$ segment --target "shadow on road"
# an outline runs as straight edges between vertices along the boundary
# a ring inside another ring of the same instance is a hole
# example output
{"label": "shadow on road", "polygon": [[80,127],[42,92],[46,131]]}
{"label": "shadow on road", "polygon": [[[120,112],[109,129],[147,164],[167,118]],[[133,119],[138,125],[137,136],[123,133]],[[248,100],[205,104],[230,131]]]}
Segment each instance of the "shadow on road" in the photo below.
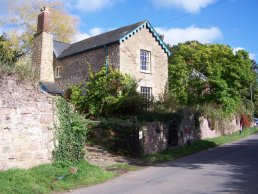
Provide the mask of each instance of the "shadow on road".
{"label": "shadow on road", "polygon": [[[202,169],[205,170],[201,171],[204,175],[215,176],[219,179],[222,176],[226,176],[228,177],[225,182],[216,189],[216,193],[223,193],[228,192],[238,194],[253,194],[258,193],[258,138],[257,140],[258,134],[238,143],[227,145],[206,151],[174,161],[158,165],[158,166],[163,167],[179,167],[195,171]],[[217,169],[223,169],[221,170],[216,170]]]}

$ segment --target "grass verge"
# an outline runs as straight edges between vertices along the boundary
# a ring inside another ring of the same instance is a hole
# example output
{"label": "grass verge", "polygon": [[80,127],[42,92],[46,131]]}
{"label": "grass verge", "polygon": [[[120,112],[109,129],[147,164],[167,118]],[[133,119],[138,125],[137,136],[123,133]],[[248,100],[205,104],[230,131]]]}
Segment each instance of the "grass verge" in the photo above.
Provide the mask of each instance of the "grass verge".
{"label": "grass verge", "polygon": [[[114,173],[105,171],[100,168],[96,166],[91,165],[86,162],[81,162],[74,166],[78,168],[78,170],[76,174],[68,174],[69,168],[70,167],[57,164],[47,164],[32,168],[27,170],[17,169],[8,170],[0,173],[0,194],[22,194],[35,193],[42,194],[49,193],[55,191],[62,191],[76,188],[80,186],[86,186],[103,182],[114,177],[115,175]],[[63,179],[58,180],[53,180],[67,174]]]}
{"label": "grass verge", "polygon": [[114,164],[110,165],[105,168],[108,171],[112,171],[116,173],[118,174],[116,175],[119,175],[130,171],[134,171],[142,169],[144,167],[133,165],[132,165],[125,163],[117,163],[119,164]]}
{"label": "grass verge", "polygon": [[172,160],[198,152],[204,150],[211,148],[213,148],[219,145],[235,141],[243,138],[249,136],[258,132],[258,128],[250,128],[243,130],[242,134],[239,134],[239,132],[236,132],[230,135],[222,136],[215,138],[208,139],[195,141],[189,146],[186,145],[182,147],[178,148],[171,148],[155,154],[150,154],[146,155],[143,157],[143,161],[147,164],[152,164],[160,162],[168,161]]}

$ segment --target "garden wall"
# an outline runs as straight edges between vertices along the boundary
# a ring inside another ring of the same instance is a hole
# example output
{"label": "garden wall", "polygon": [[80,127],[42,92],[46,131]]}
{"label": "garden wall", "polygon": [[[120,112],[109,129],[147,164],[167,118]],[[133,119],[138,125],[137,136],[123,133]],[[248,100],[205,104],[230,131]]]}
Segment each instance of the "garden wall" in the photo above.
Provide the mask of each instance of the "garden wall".
{"label": "garden wall", "polygon": [[[194,141],[201,139],[212,138],[217,137],[223,135],[227,135],[239,131],[240,127],[239,118],[235,116],[222,123],[215,121],[215,126],[211,128],[211,121],[204,117],[195,118],[194,114],[190,112],[184,111],[182,119],[176,127],[177,133],[176,145],[181,146],[187,144],[187,139]],[[171,120],[166,122],[149,122],[143,123],[141,130],[143,131],[143,137],[142,142],[144,154],[157,153],[155,152],[161,151],[167,148],[169,143],[169,130],[171,130]],[[195,122],[199,119],[198,123]]]}
{"label": "garden wall", "polygon": [[53,125],[53,97],[47,94],[38,91],[38,87],[31,84],[19,84],[14,78],[6,77],[0,79],[0,170],[5,170],[11,168],[26,168],[38,165],[44,163],[49,163],[51,160],[51,153],[53,149],[53,134],[51,130],[49,130]]}

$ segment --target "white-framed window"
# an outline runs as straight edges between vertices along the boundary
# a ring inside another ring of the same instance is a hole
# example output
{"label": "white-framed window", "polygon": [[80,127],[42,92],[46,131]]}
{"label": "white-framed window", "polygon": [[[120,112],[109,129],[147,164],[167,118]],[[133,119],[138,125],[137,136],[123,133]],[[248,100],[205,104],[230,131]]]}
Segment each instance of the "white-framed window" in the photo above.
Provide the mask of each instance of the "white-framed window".
{"label": "white-framed window", "polygon": [[142,50],[141,48],[140,53],[140,69],[141,71],[145,71],[149,72],[150,70],[150,63],[151,55],[150,51]]}
{"label": "white-framed window", "polygon": [[56,66],[58,67],[55,67],[55,73],[54,71],[55,75],[55,78],[60,78],[61,76],[60,71],[61,67],[60,66]]}
{"label": "white-framed window", "polygon": [[151,87],[147,87],[141,86],[140,91],[140,92],[143,96],[147,98],[151,98],[152,96],[152,88]]}

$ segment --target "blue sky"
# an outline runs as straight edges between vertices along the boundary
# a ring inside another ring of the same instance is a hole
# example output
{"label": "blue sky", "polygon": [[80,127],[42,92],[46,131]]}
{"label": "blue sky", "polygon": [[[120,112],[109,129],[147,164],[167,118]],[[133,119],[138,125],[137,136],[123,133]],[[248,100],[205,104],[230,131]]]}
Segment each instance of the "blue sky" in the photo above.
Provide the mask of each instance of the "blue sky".
{"label": "blue sky", "polygon": [[165,41],[173,45],[179,42],[184,42],[188,40],[197,40],[203,43],[220,43],[227,44],[236,49],[243,48],[250,52],[252,58],[258,59],[258,1],[256,0],[62,0],[66,5],[68,11],[79,18],[79,31],[77,35],[77,40],[101,33],[113,29],[134,23],[146,19],[150,21],[157,31],[165,35]]}
{"label": "blue sky", "polygon": [[[79,19],[78,33],[75,38],[76,41],[117,28],[135,23],[144,20],[149,20],[159,33],[164,34],[166,42],[172,45],[189,40],[197,40],[203,43],[220,43],[229,45],[236,50],[243,48],[250,52],[251,57],[258,61],[258,0],[58,0],[63,2],[69,14],[73,15]],[[15,0],[0,0],[1,11],[0,15],[6,14],[6,4]]]}

